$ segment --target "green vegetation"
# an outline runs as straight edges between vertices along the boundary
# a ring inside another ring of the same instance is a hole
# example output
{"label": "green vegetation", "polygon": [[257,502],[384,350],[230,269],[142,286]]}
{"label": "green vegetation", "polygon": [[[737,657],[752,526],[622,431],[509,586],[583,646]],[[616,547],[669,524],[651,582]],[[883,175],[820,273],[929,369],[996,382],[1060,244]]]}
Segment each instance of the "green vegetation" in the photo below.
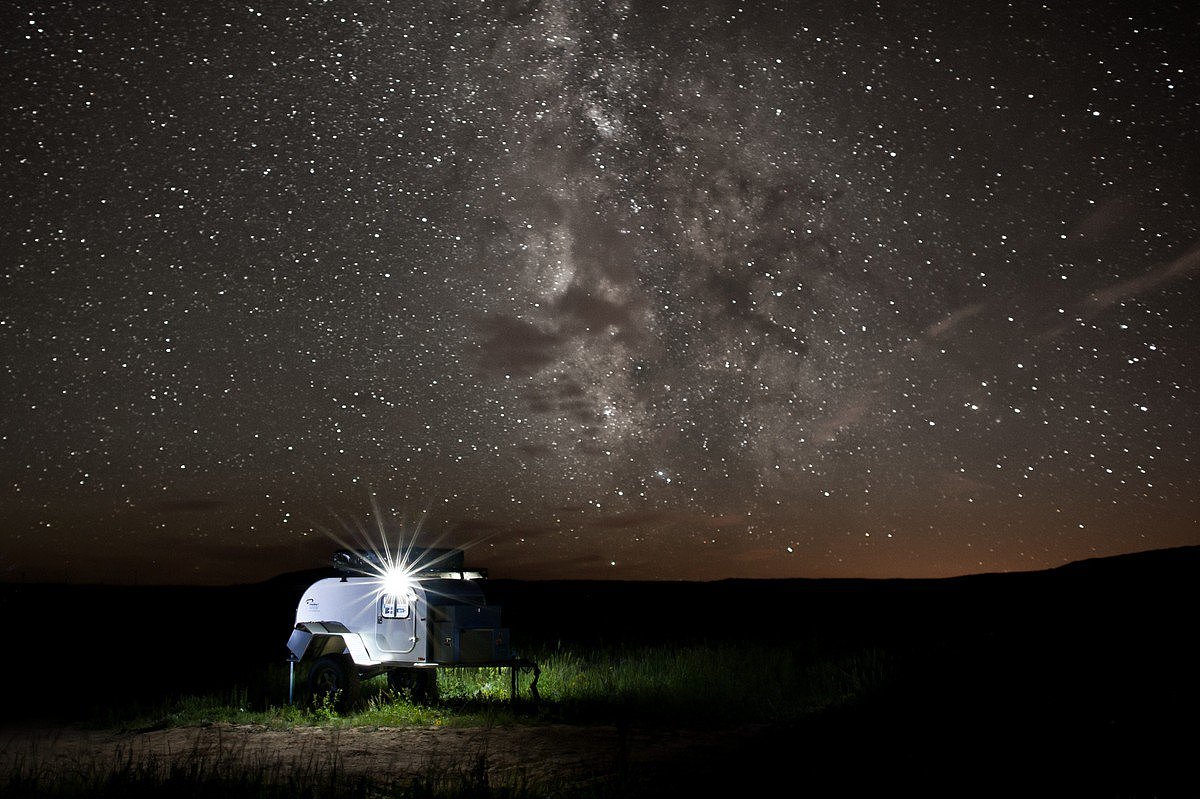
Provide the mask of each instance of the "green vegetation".
{"label": "green vegetation", "polygon": [[163,707],[150,711],[145,710],[120,720],[113,726],[127,730],[147,730],[178,726],[192,726],[215,723],[264,726],[273,729],[286,729],[301,725],[342,726],[440,726],[444,724],[470,725],[475,719],[471,713],[451,714],[442,708],[416,704],[390,691],[382,681],[373,680],[364,687],[364,702],[353,713],[340,713],[331,698],[307,704],[269,704],[262,708],[247,700],[245,691],[239,689],[228,695],[186,696],[167,702]]}
{"label": "green vegetation", "polygon": [[548,653],[539,686],[551,712],[564,720],[617,718],[649,722],[670,721],[698,722],[720,720],[728,723],[786,720],[848,700],[878,686],[884,678],[884,658],[873,650],[850,657],[818,660],[795,648],[723,645],[718,647],[693,646],[645,648],[581,654],[568,650]]}
{"label": "green vegetation", "polygon": [[[824,708],[839,705],[880,687],[888,672],[888,658],[876,649],[851,655],[818,657],[801,648],[782,646],[695,645],[584,650],[557,647],[533,654],[542,670],[538,685],[542,700],[534,709],[525,702],[515,709],[509,704],[510,680],[507,668],[440,669],[438,675],[439,701],[425,705],[391,691],[382,675],[363,683],[357,708],[340,714],[332,701],[296,706],[286,704],[286,669],[274,670],[275,690],[253,700],[244,688],[225,695],[182,697],[161,707],[119,720],[121,728],[143,729],[222,722],[284,728],[300,725],[351,726],[474,726],[484,724],[542,721],[581,723],[632,721],[641,723],[766,722],[787,721]],[[517,693],[528,700],[531,675],[521,673]]]}
{"label": "green vegetation", "polygon": [[[342,727],[467,726],[544,722],[698,726],[795,721],[820,710],[845,704],[880,688],[890,672],[887,658],[876,649],[836,657],[795,646],[672,646],[578,650],[557,646],[534,654],[542,669],[539,685],[542,701],[535,707],[509,704],[510,678],[507,668],[439,669],[439,700],[424,705],[391,691],[382,676],[363,683],[357,708],[340,714],[331,700],[297,707],[286,703],[286,668],[272,668],[265,680],[278,682],[273,692],[256,698],[244,687],[223,695],[181,697],[154,712],[126,718],[120,726],[135,730],[218,723],[261,725],[279,730],[305,725]],[[0,775],[0,795],[22,797],[137,796],[306,798],[387,797],[485,797],[624,796],[629,788],[618,774],[578,784],[533,785],[522,782],[500,785],[490,782],[486,756],[455,769],[429,767],[424,773],[384,785],[341,772],[336,756],[314,757],[302,768],[286,768],[264,761],[247,762],[206,748],[179,759],[130,758],[116,763],[80,764],[68,773],[39,768],[36,762],[20,762],[8,775]],[[528,699],[530,674],[519,680],[519,694]]]}

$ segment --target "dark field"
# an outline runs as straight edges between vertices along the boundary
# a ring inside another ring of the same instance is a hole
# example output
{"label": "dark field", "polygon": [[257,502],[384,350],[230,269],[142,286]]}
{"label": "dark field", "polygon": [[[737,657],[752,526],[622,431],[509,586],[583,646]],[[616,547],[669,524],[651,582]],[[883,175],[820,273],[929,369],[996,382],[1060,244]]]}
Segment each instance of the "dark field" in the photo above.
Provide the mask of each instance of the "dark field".
{"label": "dark field", "polygon": [[366,795],[382,786],[398,795],[652,795],[664,792],[740,795],[782,780],[790,792],[822,795],[866,789],[966,794],[1196,795],[1200,722],[1195,610],[1200,606],[1200,547],[1089,561],[1045,572],[923,581],[729,581],[714,583],[488,582],[489,601],[501,605],[517,651],[543,662],[544,702],[510,710],[502,680],[444,675],[442,701],[429,708],[386,709],[386,695],[356,717],[286,710],[285,644],[300,591],[318,574],[287,575],[263,584],[225,588],[5,585],[0,590],[9,643],[3,662],[3,720],[9,731],[53,730],[75,725],[137,729],[210,721],[264,725],[286,739],[313,725],[354,725],[367,743],[391,727],[502,728],[522,731],[498,741],[520,749],[575,736],[612,739],[612,753],[581,760],[587,771],[539,783],[501,784],[465,769],[457,781],[392,781],[319,769],[282,775],[258,764],[211,764],[192,773],[126,772],[120,784],[99,779],[64,786],[0,776],[0,789],[14,795],[52,790],[118,794],[159,789],[200,795],[219,782],[222,795]]}

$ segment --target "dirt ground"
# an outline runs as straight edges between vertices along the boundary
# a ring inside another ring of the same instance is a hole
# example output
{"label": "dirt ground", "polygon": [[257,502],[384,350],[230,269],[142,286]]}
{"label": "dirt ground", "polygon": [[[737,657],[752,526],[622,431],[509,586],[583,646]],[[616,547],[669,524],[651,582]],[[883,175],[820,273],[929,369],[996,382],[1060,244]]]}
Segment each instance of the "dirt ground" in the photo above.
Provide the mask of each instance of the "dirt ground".
{"label": "dirt ground", "polygon": [[360,728],[336,729],[311,727],[277,730],[251,725],[214,724],[210,726],[175,728],[140,732],[34,727],[0,729],[0,773],[32,768],[42,773],[69,773],[71,769],[104,770],[129,762],[184,763],[202,758],[206,763],[237,764],[284,774],[301,768],[325,772],[334,765],[344,777],[362,776],[382,782],[405,780],[421,774],[475,771],[483,763],[492,784],[580,781],[632,773],[650,775],[673,763],[702,761],[732,735],[753,734],[751,727],[733,731],[620,729],[614,726],[520,725],[490,727]]}

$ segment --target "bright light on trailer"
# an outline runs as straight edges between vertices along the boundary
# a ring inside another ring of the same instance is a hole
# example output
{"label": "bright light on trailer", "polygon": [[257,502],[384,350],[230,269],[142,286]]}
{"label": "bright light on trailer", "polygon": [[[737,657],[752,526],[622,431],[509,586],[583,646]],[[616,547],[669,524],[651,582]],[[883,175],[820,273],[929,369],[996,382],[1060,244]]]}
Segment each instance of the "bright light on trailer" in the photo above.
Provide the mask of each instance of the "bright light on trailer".
{"label": "bright light on trailer", "polygon": [[405,569],[396,565],[390,565],[384,570],[380,580],[381,584],[380,593],[400,597],[404,597],[411,593],[412,587],[412,575]]}

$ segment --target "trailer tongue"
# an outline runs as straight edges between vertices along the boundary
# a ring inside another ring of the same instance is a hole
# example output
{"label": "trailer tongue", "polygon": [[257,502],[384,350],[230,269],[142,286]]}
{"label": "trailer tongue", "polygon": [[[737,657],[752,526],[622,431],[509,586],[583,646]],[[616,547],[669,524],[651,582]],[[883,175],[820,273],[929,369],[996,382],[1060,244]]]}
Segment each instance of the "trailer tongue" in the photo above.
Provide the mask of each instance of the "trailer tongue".
{"label": "trailer tongue", "polygon": [[294,699],[298,665],[303,685],[312,696],[337,695],[346,703],[353,702],[360,681],[386,672],[390,686],[421,700],[436,696],[436,669],[486,666],[510,668],[511,700],[517,703],[518,673],[531,671],[530,698],[537,702],[538,664],[512,654],[508,629],[501,626],[500,607],[488,604],[479,583],[486,575],[481,571],[466,570],[462,550],[406,550],[401,558],[370,551],[340,550],[333,555],[333,565],[343,576],[317,580],[304,593],[298,605],[294,628],[288,642],[290,668],[289,701]]}

